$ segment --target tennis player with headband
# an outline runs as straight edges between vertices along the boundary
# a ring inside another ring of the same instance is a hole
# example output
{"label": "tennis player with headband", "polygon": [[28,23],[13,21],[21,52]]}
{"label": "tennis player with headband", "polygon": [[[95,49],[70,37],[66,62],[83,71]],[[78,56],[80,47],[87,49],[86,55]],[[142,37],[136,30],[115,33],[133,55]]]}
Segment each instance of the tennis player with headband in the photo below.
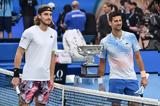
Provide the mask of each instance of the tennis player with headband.
{"label": "tennis player with headband", "polygon": [[[35,25],[25,30],[22,35],[16,54],[14,62],[14,67],[15,65],[14,72],[14,76],[12,80],[12,83],[14,87],[18,86],[20,90],[19,101],[19,105],[22,106],[29,106],[33,99],[35,100],[35,105],[38,106],[44,106],[48,103],[49,95],[54,86],[54,80],[55,58],[55,52],[57,49],[57,32],[53,29],[48,26],[51,24],[52,18],[52,9],[50,6],[46,5],[42,5],[38,10],[38,14],[35,18]],[[21,81],[19,77],[21,61],[24,53],[25,53],[25,64],[23,70],[22,77]]]}

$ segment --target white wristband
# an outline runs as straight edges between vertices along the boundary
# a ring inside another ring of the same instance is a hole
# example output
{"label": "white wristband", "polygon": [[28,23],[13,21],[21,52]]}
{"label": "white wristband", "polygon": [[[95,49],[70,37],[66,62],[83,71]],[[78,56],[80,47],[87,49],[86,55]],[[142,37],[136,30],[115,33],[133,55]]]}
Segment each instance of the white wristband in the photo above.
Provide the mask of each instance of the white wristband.
{"label": "white wristband", "polygon": [[16,88],[16,92],[18,96],[20,93],[19,87],[17,85]]}
{"label": "white wristband", "polygon": [[141,75],[142,78],[147,76],[146,75],[146,74],[145,70],[141,70],[143,71],[140,71]]}
{"label": "white wristband", "polygon": [[103,84],[103,78],[99,77],[101,78],[98,78],[98,84]]}

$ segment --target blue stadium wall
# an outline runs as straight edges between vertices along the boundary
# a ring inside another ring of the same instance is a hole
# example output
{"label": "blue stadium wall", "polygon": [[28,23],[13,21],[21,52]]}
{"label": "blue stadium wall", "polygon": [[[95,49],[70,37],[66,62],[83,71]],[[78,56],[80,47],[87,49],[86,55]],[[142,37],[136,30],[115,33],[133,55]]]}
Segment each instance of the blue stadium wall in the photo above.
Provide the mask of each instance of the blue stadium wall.
{"label": "blue stadium wall", "polygon": [[[60,12],[61,13],[63,10],[63,6],[66,4],[71,4],[73,0],[37,0],[38,2],[38,6],[35,8],[39,8],[37,7],[42,4],[46,4],[50,2],[51,2],[55,3],[56,7],[54,11],[53,12],[53,18],[54,22],[56,22],[58,18]],[[80,4],[80,8],[85,10],[86,12],[95,13],[96,9],[97,6],[100,0],[78,0]],[[13,37],[16,38],[20,38],[23,31],[23,26],[22,17],[19,22],[14,26],[12,28]],[[15,12],[19,13],[21,9],[19,5],[19,0],[13,0],[14,10]],[[7,38],[7,34],[5,32],[5,38]]]}

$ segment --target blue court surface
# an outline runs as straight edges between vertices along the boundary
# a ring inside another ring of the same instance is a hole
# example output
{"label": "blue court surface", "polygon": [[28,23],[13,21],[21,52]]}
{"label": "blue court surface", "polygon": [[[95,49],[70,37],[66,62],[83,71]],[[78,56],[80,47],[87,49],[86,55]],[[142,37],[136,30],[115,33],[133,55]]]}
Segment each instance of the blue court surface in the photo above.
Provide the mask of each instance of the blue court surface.
{"label": "blue court surface", "polygon": [[[160,76],[157,75],[159,74],[150,74],[148,80],[148,86],[145,88],[143,97],[148,98],[156,99],[160,99],[160,95],[159,91],[160,85],[159,80],[160,82]],[[80,84],[75,85],[81,87],[83,88],[92,89],[98,90],[98,83],[95,81],[94,83],[92,79],[91,81],[91,78],[89,78],[86,80],[87,79],[83,80],[84,81]],[[106,91],[108,91],[108,84],[109,86],[108,82],[109,83],[108,79],[108,75],[106,75],[104,79],[104,83],[106,88]],[[140,74],[137,74],[137,77],[140,85],[140,78],[141,80]]]}

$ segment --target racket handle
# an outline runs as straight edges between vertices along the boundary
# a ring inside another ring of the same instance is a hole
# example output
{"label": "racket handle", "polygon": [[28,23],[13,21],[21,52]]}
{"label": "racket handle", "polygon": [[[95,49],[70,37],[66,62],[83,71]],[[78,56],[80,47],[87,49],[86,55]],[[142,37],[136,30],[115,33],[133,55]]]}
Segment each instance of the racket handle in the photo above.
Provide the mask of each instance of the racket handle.
{"label": "racket handle", "polygon": [[16,88],[16,92],[18,96],[20,93],[19,87],[17,85]]}

